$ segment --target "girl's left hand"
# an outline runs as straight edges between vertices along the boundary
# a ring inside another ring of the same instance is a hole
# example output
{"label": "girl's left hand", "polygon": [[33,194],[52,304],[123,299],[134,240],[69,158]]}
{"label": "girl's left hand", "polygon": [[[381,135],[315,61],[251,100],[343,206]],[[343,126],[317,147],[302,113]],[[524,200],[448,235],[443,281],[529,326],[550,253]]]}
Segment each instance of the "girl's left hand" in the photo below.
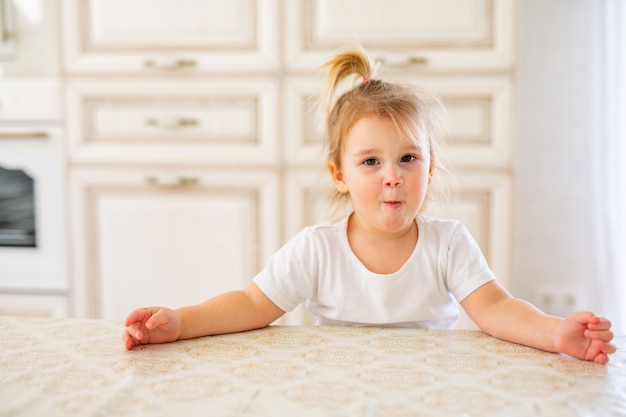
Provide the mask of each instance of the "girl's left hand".
{"label": "girl's left hand", "polygon": [[576,358],[596,362],[602,364],[606,364],[609,360],[608,355],[616,352],[616,347],[610,343],[613,338],[613,334],[610,329],[611,325],[609,320],[597,316],[593,313],[589,312],[577,312],[564,319],[559,327],[555,336],[555,346],[557,351]]}

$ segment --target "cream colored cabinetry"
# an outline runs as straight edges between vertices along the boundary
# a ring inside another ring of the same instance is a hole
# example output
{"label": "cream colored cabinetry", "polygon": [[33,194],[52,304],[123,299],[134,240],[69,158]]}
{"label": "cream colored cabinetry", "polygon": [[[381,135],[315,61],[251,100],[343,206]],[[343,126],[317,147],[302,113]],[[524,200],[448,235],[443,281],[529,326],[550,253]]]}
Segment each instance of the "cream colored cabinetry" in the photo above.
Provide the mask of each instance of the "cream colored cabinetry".
{"label": "cream colored cabinetry", "polygon": [[153,305],[180,306],[201,301],[225,291],[244,287],[278,245],[279,218],[274,206],[278,198],[278,177],[275,173],[255,170],[172,167],[168,169],[152,167],[130,168],[109,168],[77,167],[72,170],[71,185],[73,223],[73,249],[74,291],[77,295],[74,300],[75,313],[80,316],[123,319],[130,310],[138,306]]}
{"label": "cream colored cabinetry", "polygon": [[[379,72],[379,76],[410,83],[436,93],[444,103],[449,119],[449,128],[446,153],[448,158],[458,167],[508,168],[511,163],[512,144],[511,140],[512,110],[512,81],[507,74],[467,74],[441,76],[411,72],[390,71],[383,68]],[[290,157],[286,162],[291,165],[305,164],[317,167],[324,162],[326,156],[321,153],[322,141],[321,121],[319,113],[315,107],[316,94],[320,92],[323,85],[320,80],[302,76],[293,76],[288,79],[284,93],[285,115],[283,122],[287,137],[286,150]]]}
{"label": "cream colored cabinetry", "polygon": [[279,245],[279,213],[275,206],[279,198],[279,174],[274,168],[278,162],[277,113],[278,83],[270,77],[188,79],[184,78],[153,79],[111,78],[100,77],[67,79],[66,92],[68,115],[68,153],[70,164],[74,289],[73,308],[77,316],[122,319],[133,307],[152,304],[178,306],[200,301],[228,290],[244,287]]}
{"label": "cream colored cabinetry", "polygon": [[199,79],[179,78],[155,79],[107,78],[71,79],[67,80],[68,144],[69,156],[72,163],[128,165],[143,164],[169,165],[174,164],[190,164],[240,166],[275,166],[279,160],[278,114],[278,84],[275,78],[259,76],[235,78],[214,77]]}
{"label": "cream colored cabinetry", "polygon": [[183,72],[187,74],[227,72],[274,71],[278,69],[279,27],[276,0],[169,0],[161,1],[139,0],[63,0],[64,11],[65,63],[66,70],[72,73],[168,74],[172,72]]}
{"label": "cream colored cabinetry", "polygon": [[277,83],[269,77],[242,78],[178,79],[142,79],[93,77],[67,80],[68,137],[67,143],[70,166],[74,291],[73,308],[76,316],[121,319],[134,307],[153,304],[177,306],[198,302],[227,290],[244,287],[279,245],[279,187],[277,131]]}
{"label": "cream colored cabinetry", "polygon": [[[391,80],[409,82],[438,94],[446,106],[450,117],[450,132],[446,151],[459,182],[459,200],[445,206],[430,205],[427,214],[456,218],[464,222],[478,242],[496,274],[505,286],[510,287],[511,209],[511,154],[513,146],[513,83],[515,0],[438,1],[430,0],[333,0],[285,1],[284,7],[288,35],[285,39],[285,57],[289,75],[283,95],[285,114],[282,127],[286,134],[285,149],[291,157],[285,162],[290,167],[286,185],[292,198],[287,208],[287,235],[291,235],[304,225],[324,218],[327,209],[320,203],[327,194],[324,184],[325,178],[318,168],[322,164],[320,116],[313,107],[316,96],[321,90],[321,81],[311,76],[309,72],[338,50],[360,42],[378,65],[378,76]],[[474,327],[468,318],[463,316],[460,327]]]}
{"label": "cream colored cabinetry", "polygon": [[69,166],[74,316],[122,319],[133,307],[156,304],[178,306],[203,300],[224,291],[244,287],[280,244],[280,163],[278,55],[278,6],[276,0],[248,1],[99,1],[63,0],[62,5],[66,80],[67,152]]}
{"label": "cream colored cabinetry", "polygon": [[[434,214],[460,218],[474,234],[503,283],[509,285],[512,70],[514,58],[514,0],[366,0],[159,1],[63,0],[67,119],[72,218],[72,255],[75,315],[117,318],[131,306],[149,304],[177,305],[202,300],[222,290],[241,287],[261,268],[270,254],[304,226],[324,219],[329,214],[324,202],[331,186],[325,170],[321,142],[321,121],[313,105],[323,85],[313,70],[336,51],[359,41],[380,64],[380,76],[415,83],[440,94],[449,111],[452,124],[449,153],[461,185],[461,200],[452,206],[432,208]],[[282,321],[295,324],[307,319],[299,310]],[[183,243],[186,235],[194,248],[188,253]]]}
{"label": "cream colored cabinetry", "polygon": [[388,65],[403,67],[413,67],[419,71],[446,72],[450,71],[473,72],[509,70],[513,60],[514,0],[321,0],[284,1],[286,30],[285,44],[287,63],[290,68],[307,71],[316,66],[338,47],[359,42],[376,58]]}

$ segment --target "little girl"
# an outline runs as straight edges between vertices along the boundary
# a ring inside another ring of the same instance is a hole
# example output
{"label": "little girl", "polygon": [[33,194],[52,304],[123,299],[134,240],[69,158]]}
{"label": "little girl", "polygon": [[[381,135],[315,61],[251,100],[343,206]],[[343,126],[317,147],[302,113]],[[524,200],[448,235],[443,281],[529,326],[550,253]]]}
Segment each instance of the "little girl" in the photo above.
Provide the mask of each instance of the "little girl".
{"label": "little girl", "polygon": [[[264,268],[244,290],[223,293],[200,304],[174,310],[162,307],[137,308],[126,318],[123,339],[126,350],[141,344],[160,343],[202,336],[243,331],[265,327],[304,301],[319,325],[342,326],[385,326],[451,329],[459,317],[458,302],[483,332],[501,339],[600,363],[607,363],[614,350],[610,321],[588,312],[576,313],[565,319],[546,315],[528,303],[512,297],[496,280],[479,248],[464,226],[457,221],[432,218],[421,214],[427,199],[431,198],[433,177],[444,168],[437,156],[438,142],[442,140],[441,105],[437,99],[408,86],[372,79],[372,66],[362,50],[338,54],[325,65],[328,71],[327,86],[322,102],[326,111],[326,143],[328,150],[328,168],[339,197],[349,198],[353,212],[339,220],[305,228],[276,253]],[[358,84],[334,101],[340,86],[355,78]]]}

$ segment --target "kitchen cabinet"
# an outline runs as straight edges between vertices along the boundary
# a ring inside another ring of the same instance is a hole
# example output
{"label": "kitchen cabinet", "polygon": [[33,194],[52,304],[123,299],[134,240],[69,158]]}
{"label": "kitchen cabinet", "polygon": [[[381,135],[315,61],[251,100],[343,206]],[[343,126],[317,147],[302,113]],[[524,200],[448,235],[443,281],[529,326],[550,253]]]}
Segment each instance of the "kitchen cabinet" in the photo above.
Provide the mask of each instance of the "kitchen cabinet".
{"label": "kitchen cabinet", "polygon": [[[449,125],[446,141],[446,156],[455,167],[506,168],[511,167],[513,94],[511,78],[505,74],[491,75],[421,75],[410,72],[400,73],[383,70],[379,76],[410,83],[437,94],[441,99],[448,113]],[[323,145],[322,118],[315,107],[317,96],[323,87],[322,80],[310,77],[292,76],[287,79],[284,92],[285,114],[283,121],[286,137],[285,149],[290,156],[286,163],[293,166],[302,165],[320,166],[325,163],[325,156],[321,151]]]}
{"label": "kitchen cabinet", "polygon": [[73,292],[73,311],[76,316],[122,320],[134,307],[149,305],[164,305],[174,307],[202,301],[221,292],[244,287],[279,246],[280,213],[275,210],[275,202],[279,200],[278,175],[268,170],[193,168],[180,166],[165,170],[161,167],[123,168],[76,167],[72,169],[71,190]]}
{"label": "kitchen cabinet", "polygon": [[[326,219],[332,213],[325,201],[332,189],[322,148],[322,121],[315,105],[323,83],[315,69],[338,50],[360,42],[377,62],[380,78],[412,83],[440,95],[448,110],[451,123],[447,152],[459,181],[459,199],[445,206],[430,206],[427,213],[458,218],[468,226],[503,283],[510,288],[511,197],[515,45],[515,0],[234,0],[230,1],[206,0],[61,0],[67,165],[70,188],[72,307],[75,316],[118,318],[134,306],[155,304],[178,305],[201,301],[214,294],[246,285],[274,251],[303,227]],[[310,323],[301,308],[280,321],[289,324]]]}
{"label": "kitchen cabinet", "polygon": [[[445,152],[458,179],[458,198],[444,205],[430,204],[425,214],[461,219],[475,237],[494,271],[505,287],[511,288],[511,214],[514,93],[513,69],[515,58],[515,0],[435,1],[428,0],[406,1],[303,0],[285,2],[283,11],[286,15],[285,62],[287,73],[282,99],[285,104],[282,123],[285,136],[284,149],[290,157],[283,163],[289,168],[285,186],[291,198],[285,208],[287,236],[293,235],[303,226],[326,218],[329,212],[325,204],[330,184],[323,169],[315,168],[325,165],[325,156],[322,152],[322,117],[314,106],[323,84],[315,69],[336,51],[360,43],[376,63],[376,76],[387,80],[411,83],[440,96],[448,112],[450,124]],[[467,316],[463,314],[458,327],[475,328]],[[305,322],[311,322],[304,311],[295,313]]]}
{"label": "kitchen cabinet", "polygon": [[511,0],[299,0],[284,2],[286,31],[285,48],[287,65],[291,70],[308,71],[317,66],[336,50],[357,42],[363,45],[374,58],[389,67],[410,68],[419,72],[483,72],[506,71],[512,67],[514,56],[515,1]]}
{"label": "kitchen cabinet", "polygon": [[169,75],[176,73],[189,74],[259,72],[277,71],[279,63],[279,26],[277,10],[277,0],[114,0],[63,0],[65,63],[66,71],[73,74],[82,73]]}
{"label": "kitchen cabinet", "polygon": [[279,157],[278,114],[278,81],[271,77],[260,76],[240,78],[213,77],[201,80],[184,78],[150,79],[110,78],[68,79],[66,89],[69,157],[72,163],[103,164],[156,164],[169,165],[182,163],[235,166],[241,165],[276,166]]}

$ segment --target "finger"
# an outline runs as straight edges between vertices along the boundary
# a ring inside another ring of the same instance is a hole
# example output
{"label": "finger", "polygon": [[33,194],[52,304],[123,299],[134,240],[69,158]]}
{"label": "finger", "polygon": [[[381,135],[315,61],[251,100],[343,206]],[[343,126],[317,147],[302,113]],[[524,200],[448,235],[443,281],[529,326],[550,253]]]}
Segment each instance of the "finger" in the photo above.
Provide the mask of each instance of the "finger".
{"label": "finger", "polygon": [[142,340],[144,336],[143,332],[141,330],[139,325],[135,323],[132,324],[126,328],[126,330],[130,337],[131,337],[137,340]]}
{"label": "finger", "polygon": [[124,347],[126,350],[130,350],[134,347],[136,343],[134,338],[130,335],[126,329],[125,329],[122,335],[122,339],[123,341]]}
{"label": "finger", "polygon": [[145,327],[150,330],[152,330],[158,327],[166,324],[169,322],[169,318],[164,309],[159,309],[155,312],[151,316],[145,323]]}
{"label": "finger", "polygon": [[606,364],[609,362],[609,358],[607,354],[601,353],[595,357],[593,361],[600,364]]}
{"label": "finger", "polygon": [[611,354],[615,353],[617,349],[615,345],[610,343],[606,343],[601,351],[606,354]]}
{"label": "finger", "polygon": [[150,317],[151,314],[146,314],[148,313],[146,308],[140,308],[133,310],[126,318],[124,324],[126,326],[128,326],[136,322],[145,320],[145,319]]}
{"label": "finger", "polygon": [[588,325],[589,328],[595,330],[606,330],[610,329],[612,324],[609,320],[605,318],[599,317],[597,322],[590,322]]}
{"label": "finger", "polygon": [[125,345],[125,349],[129,351],[133,349],[135,347],[141,345],[141,343],[136,341],[135,339],[129,338],[127,343]]}
{"label": "finger", "polygon": [[614,335],[611,331],[607,330],[599,330],[601,331],[596,330],[586,329],[584,333],[585,337],[589,337],[588,338],[600,340],[605,342],[609,342],[613,339]]}
{"label": "finger", "polygon": [[122,341],[125,347],[126,347],[128,338],[129,337],[128,333],[126,329],[124,329],[121,336]]}
{"label": "finger", "polygon": [[579,312],[575,313],[571,316],[577,323],[585,325],[592,323],[597,323],[600,319],[594,313],[587,311],[581,311],[583,312]]}
{"label": "finger", "polygon": [[144,322],[148,320],[156,313],[160,310],[160,307],[142,307],[144,308],[139,308],[132,311],[126,319],[125,324],[127,326],[135,322]]}

